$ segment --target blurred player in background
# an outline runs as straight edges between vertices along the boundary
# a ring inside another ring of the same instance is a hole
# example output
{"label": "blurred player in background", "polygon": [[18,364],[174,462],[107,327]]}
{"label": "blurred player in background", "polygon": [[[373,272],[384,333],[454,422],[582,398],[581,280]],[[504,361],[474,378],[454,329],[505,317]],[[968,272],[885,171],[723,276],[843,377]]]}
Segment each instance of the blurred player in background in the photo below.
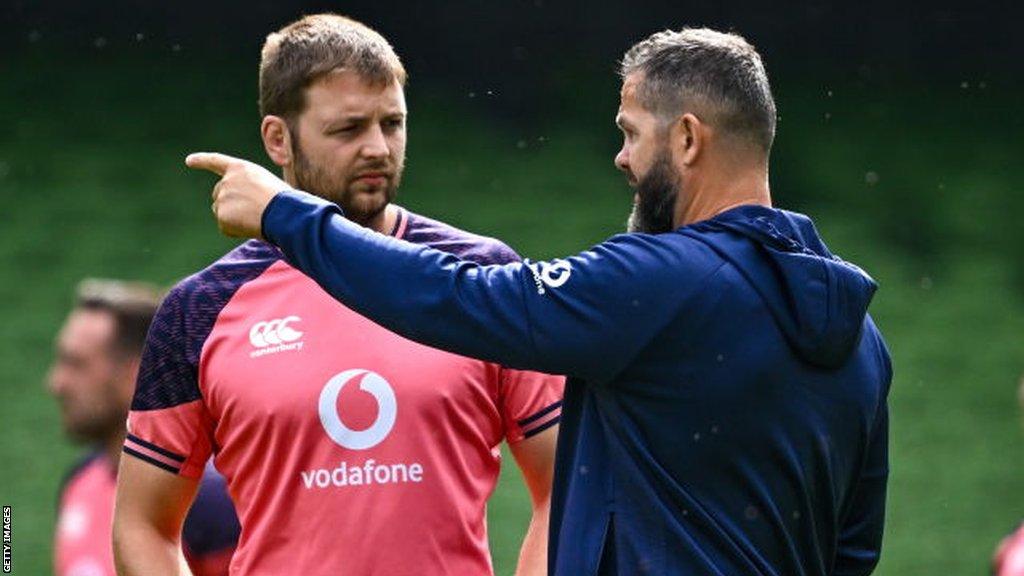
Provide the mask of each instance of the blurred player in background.
{"label": "blurred player in background", "polygon": [[[194,491],[201,464],[212,454],[227,479],[244,528],[231,573],[289,575],[482,575],[492,573],[484,506],[498,479],[501,441],[507,441],[533,499],[533,516],[520,552],[518,574],[545,574],[548,509],[563,378],[519,371],[425,347],[389,332],[332,299],[319,286],[283,260],[279,250],[261,241],[247,242],[171,290],[151,329],[132,407],[125,450],[136,457],[122,459],[115,530],[115,553],[122,576],[172,574],[178,527]],[[406,138],[405,69],[385,39],[360,23],[333,14],[306,17],[267,37],[260,69],[261,132],[265,149],[289,182],[340,206],[367,230],[436,248],[482,264],[518,261],[517,255],[505,245],[404,210],[392,203],[402,174]]]}
{"label": "blurred player in background", "polygon": [[[993,575],[998,576],[1024,576],[1024,524],[1021,524],[1015,532],[1003,539],[997,548],[993,560]],[[1024,378],[1022,378],[1018,390],[1018,401],[1020,408],[1024,413]]]}
{"label": "blurred player in background", "polygon": [[[111,540],[116,470],[125,436],[125,423],[147,330],[160,301],[159,291],[150,285],[104,280],[86,280],[80,284],[75,305],[57,338],[55,359],[48,376],[48,390],[59,403],[64,431],[72,440],[90,445],[90,452],[68,474],[61,489],[54,552],[55,573],[59,576],[105,576],[114,574]],[[212,468],[204,477],[197,503],[185,522],[184,539],[185,555],[196,576],[219,576],[225,574],[238,536],[239,527],[222,479]]]}

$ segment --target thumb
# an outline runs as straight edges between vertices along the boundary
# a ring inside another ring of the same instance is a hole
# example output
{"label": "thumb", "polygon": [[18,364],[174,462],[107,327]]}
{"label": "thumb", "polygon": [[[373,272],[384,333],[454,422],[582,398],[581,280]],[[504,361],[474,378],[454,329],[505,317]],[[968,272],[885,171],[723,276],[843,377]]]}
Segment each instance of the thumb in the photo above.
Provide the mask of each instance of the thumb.
{"label": "thumb", "polygon": [[193,169],[207,170],[221,176],[233,165],[239,163],[243,162],[243,160],[227,155],[219,153],[203,152],[189,154],[185,160],[186,166]]}

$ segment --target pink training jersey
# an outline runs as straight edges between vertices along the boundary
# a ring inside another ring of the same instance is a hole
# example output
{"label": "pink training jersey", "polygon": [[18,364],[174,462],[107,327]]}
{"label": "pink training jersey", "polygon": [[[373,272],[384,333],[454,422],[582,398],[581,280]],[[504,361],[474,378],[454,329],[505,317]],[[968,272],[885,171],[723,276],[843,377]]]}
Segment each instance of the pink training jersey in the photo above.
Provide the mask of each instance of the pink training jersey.
{"label": "pink training jersey", "polygon": [[[484,506],[498,479],[501,441],[518,442],[555,425],[560,417],[563,378],[511,369],[429,348],[395,335],[336,302],[315,283],[282,260],[277,248],[252,240],[173,288],[156,316],[149,335],[130,417],[125,452],[174,473],[195,478],[210,453],[225,476],[242,524],[242,535],[231,565],[231,574],[318,575],[491,575]],[[506,245],[401,210],[393,235],[482,263],[502,263],[518,258]]]}
{"label": "pink training jersey", "polygon": [[[56,576],[115,576],[115,570],[112,551],[112,528],[116,481],[116,465],[103,452],[95,452],[87,457],[69,473],[63,484],[58,504],[58,518],[54,543],[54,571]],[[239,533],[238,521],[225,491],[224,480],[213,468],[208,466],[195,501],[186,519],[183,532],[184,552],[194,576],[222,576],[227,573],[227,567]]]}
{"label": "pink training jersey", "polygon": [[993,576],[1024,576],[1024,523],[1014,533],[1006,537],[1000,544],[996,552],[993,564]]}
{"label": "pink training jersey", "polygon": [[54,544],[54,571],[57,576],[115,576],[111,539],[116,473],[113,463],[100,453],[95,453],[80,464],[70,473],[62,488],[58,505],[58,516]]}

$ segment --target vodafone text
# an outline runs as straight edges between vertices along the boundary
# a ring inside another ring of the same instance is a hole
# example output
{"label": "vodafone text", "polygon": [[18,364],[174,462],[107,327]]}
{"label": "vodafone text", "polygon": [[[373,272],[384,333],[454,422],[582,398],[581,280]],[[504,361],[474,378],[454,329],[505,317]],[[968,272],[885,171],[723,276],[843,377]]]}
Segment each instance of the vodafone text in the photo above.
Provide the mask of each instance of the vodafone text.
{"label": "vodafone text", "polygon": [[334,487],[340,488],[344,487],[380,484],[391,484],[420,483],[423,479],[424,468],[419,462],[409,463],[379,464],[373,459],[369,459],[360,464],[351,464],[342,461],[335,469],[314,469],[300,472],[301,480],[306,489],[324,489]]}

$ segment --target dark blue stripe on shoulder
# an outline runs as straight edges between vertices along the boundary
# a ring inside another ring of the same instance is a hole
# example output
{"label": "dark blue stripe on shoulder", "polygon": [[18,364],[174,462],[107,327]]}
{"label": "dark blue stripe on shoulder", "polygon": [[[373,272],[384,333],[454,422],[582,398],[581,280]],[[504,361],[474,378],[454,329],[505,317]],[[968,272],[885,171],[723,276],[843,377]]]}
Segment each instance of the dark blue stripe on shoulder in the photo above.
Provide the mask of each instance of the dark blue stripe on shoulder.
{"label": "dark blue stripe on shoulder", "polygon": [[559,400],[528,417],[517,421],[520,427],[522,427],[542,418],[546,415],[552,412],[562,406],[562,401]]}

